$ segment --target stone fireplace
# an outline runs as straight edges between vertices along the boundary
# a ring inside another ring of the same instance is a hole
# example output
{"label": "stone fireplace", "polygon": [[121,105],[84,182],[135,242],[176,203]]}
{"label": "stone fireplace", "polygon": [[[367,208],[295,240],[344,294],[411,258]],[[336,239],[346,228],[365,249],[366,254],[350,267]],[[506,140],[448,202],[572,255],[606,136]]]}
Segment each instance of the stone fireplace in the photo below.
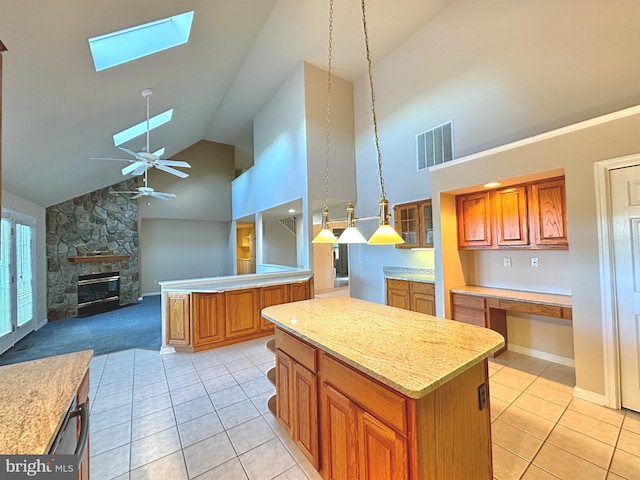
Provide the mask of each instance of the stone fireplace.
{"label": "stone fireplace", "polygon": [[138,240],[138,223],[137,200],[133,200],[127,195],[113,194],[113,190],[133,190],[136,186],[135,179],[131,178],[120,183],[47,208],[46,214],[47,236],[47,307],[49,321],[87,314],[88,310],[78,306],[79,280],[97,278],[101,276],[113,277],[113,271],[118,273],[118,297],[116,302],[111,298],[111,307],[135,303],[139,297]]}

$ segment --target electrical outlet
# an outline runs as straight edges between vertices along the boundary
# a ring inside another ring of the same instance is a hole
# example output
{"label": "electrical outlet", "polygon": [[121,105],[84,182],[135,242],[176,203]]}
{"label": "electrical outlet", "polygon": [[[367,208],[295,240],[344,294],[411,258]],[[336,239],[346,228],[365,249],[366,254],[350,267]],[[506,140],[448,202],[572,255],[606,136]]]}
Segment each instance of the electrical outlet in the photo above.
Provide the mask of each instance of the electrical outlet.
{"label": "electrical outlet", "polygon": [[485,407],[487,403],[487,388],[486,383],[482,383],[484,384],[479,385],[477,390],[478,392],[478,406],[479,410],[483,410]]}
{"label": "electrical outlet", "polygon": [[511,257],[504,257],[503,260],[503,266],[506,267],[511,267],[512,265],[511,261]]}
{"label": "electrical outlet", "polygon": [[531,257],[531,267],[537,268],[539,265],[538,257]]}

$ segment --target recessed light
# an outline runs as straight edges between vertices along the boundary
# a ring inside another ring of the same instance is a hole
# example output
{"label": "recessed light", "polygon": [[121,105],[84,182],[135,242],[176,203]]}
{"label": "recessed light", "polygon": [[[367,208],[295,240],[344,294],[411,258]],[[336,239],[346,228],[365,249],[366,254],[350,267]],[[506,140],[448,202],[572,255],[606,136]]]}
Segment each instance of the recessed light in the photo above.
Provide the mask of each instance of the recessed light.
{"label": "recessed light", "polygon": [[494,188],[499,186],[502,184],[499,182],[490,182],[483,185],[484,188]]}
{"label": "recessed light", "polygon": [[292,209],[288,209],[288,213],[295,213],[295,209],[294,209],[290,208]]}

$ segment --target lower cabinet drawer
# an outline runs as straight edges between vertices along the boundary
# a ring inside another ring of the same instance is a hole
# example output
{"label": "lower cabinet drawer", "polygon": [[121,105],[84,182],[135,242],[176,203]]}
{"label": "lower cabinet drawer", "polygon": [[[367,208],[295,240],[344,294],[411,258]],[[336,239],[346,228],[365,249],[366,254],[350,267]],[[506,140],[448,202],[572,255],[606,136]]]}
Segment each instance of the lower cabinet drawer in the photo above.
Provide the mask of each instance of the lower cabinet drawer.
{"label": "lower cabinet drawer", "polygon": [[468,295],[465,294],[451,293],[451,304],[457,306],[461,306],[478,309],[485,309],[485,298],[480,296]]}
{"label": "lower cabinet drawer", "polygon": [[406,433],[408,429],[407,418],[407,399],[370,378],[322,352],[321,367],[323,380],[337,389],[358,404],[365,410],[402,433]]}
{"label": "lower cabinet drawer", "polygon": [[474,309],[456,305],[453,305],[453,320],[479,326],[486,327],[485,312],[484,310]]}
{"label": "lower cabinet drawer", "polygon": [[275,328],[275,346],[284,352],[300,364],[312,372],[316,372],[316,349],[278,328]]}

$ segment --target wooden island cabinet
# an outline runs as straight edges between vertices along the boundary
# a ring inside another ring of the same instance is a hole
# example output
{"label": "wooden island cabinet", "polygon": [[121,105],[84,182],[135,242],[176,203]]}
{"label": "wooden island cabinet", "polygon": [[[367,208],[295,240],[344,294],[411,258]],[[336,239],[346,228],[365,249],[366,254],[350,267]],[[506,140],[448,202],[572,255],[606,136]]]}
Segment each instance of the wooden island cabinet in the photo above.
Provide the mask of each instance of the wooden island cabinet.
{"label": "wooden island cabinet", "polygon": [[163,290],[165,337],[165,344],[180,352],[195,352],[273,334],[273,324],[260,316],[261,309],[273,305],[307,299],[311,297],[312,287],[312,277],[304,280],[288,281],[281,283],[277,280],[273,283],[267,281],[257,285],[247,285],[246,287],[217,285],[211,288],[199,286]]}
{"label": "wooden island cabinet", "polygon": [[261,314],[275,324],[276,374],[276,418],[324,479],[339,480],[415,480],[467,478],[492,480],[492,460],[487,356],[504,344],[502,337],[491,330],[426,316],[409,311],[398,313],[397,309],[348,297],[333,297],[267,307]]}

